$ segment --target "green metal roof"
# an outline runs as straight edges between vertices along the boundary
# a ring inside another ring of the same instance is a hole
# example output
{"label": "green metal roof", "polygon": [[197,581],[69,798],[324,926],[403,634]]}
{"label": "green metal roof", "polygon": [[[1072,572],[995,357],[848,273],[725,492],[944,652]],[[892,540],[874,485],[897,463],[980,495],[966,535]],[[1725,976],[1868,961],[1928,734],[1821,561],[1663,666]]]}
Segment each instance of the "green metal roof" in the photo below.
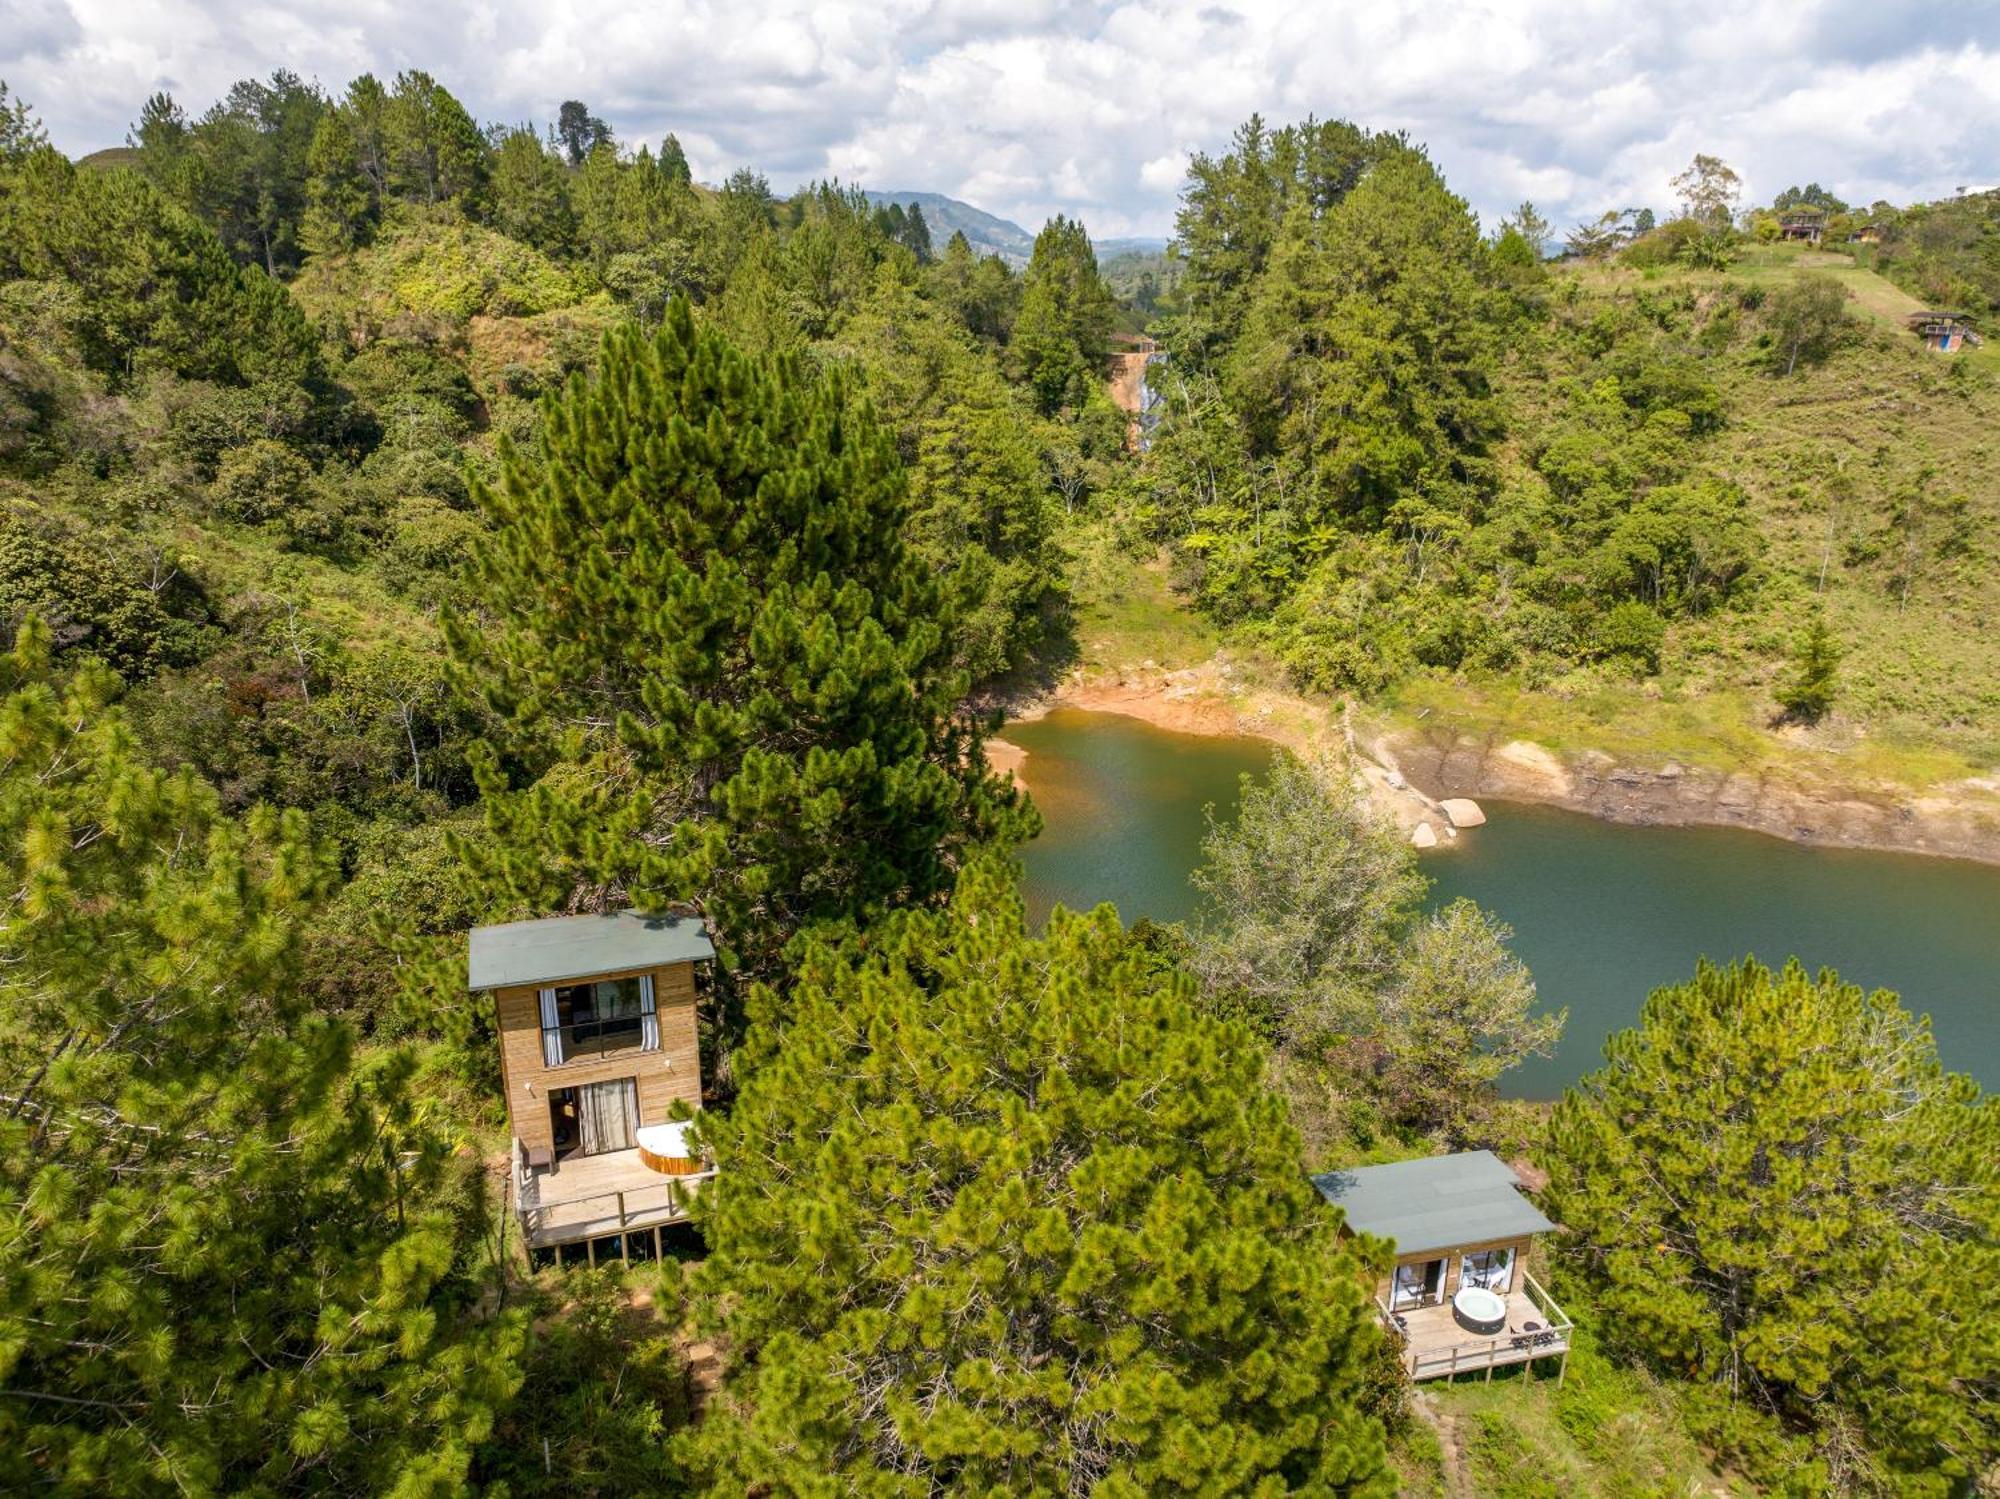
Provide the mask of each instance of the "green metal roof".
{"label": "green metal roof", "polygon": [[608,914],[548,918],[474,928],[469,935],[468,988],[475,990],[569,981],[603,974],[713,958],[715,952],[702,922],[694,918],[626,911]]}
{"label": "green metal roof", "polygon": [[1555,1228],[1519,1190],[1515,1174],[1491,1152],[1483,1150],[1325,1173],[1312,1179],[1327,1200],[1342,1208],[1351,1229],[1394,1241],[1398,1254],[1410,1254],[1485,1241],[1527,1236]]}

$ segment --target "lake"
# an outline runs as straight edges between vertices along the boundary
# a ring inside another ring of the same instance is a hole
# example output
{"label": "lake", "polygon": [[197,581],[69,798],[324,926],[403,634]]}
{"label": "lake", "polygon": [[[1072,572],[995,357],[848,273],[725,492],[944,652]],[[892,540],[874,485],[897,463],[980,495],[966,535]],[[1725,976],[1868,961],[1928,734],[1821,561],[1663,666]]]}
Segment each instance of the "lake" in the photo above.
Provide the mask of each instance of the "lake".
{"label": "lake", "polygon": [[[1568,1030],[1555,1058],[1532,1060],[1508,1076],[1509,1093],[1547,1098],[1597,1064],[1605,1037],[1633,1023],[1650,989],[1689,976],[1703,954],[1720,961],[1751,954],[1775,965],[1794,953],[1851,981],[1897,990],[1909,1008],[1930,1014],[1945,1064],[2000,1089],[2000,867],[1916,856],[1815,848],[1730,829],[1635,827],[1538,806],[1482,801],[1490,820],[1458,846],[1424,857],[1436,901],[1471,897],[1514,927],[1514,949],[1531,968],[1545,1004],[1570,1008]],[[1056,902],[1078,909],[1111,900],[1124,918],[1188,919],[1200,900],[1186,878],[1199,860],[1206,804],[1226,818],[1235,805],[1239,775],[1266,769],[1274,749],[1262,740],[1175,734],[1120,715],[1058,710],[1037,721],[1008,725],[1002,735],[1029,753],[1022,773],[1047,825],[1025,852],[1027,902],[1036,921]]]}

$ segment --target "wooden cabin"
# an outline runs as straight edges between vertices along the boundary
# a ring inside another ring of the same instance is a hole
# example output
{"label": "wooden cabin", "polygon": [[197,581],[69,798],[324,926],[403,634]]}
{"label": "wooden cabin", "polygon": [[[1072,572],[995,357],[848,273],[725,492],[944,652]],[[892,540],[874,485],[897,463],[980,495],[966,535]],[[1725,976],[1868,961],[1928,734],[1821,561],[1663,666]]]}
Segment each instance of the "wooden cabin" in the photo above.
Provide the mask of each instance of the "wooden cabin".
{"label": "wooden cabin", "polygon": [[702,1085],[696,1023],[697,965],[713,960],[714,950],[703,925],[692,918],[625,912],[516,922],[474,929],[469,936],[468,988],[494,996],[511,1141],[510,1193],[530,1258],[536,1262],[658,1257],[661,1227],[685,1220],[690,1196],[712,1173],[691,1140],[685,1120],[701,1103]]}
{"label": "wooden cabin", "polygon": [[1517,1176],[1491,1152],[1482,1150],[1327,1173],[1312,1179],[1322,1194],[1344,1213],[1346,1231],[1391,1242],[1394,1263],[1374,1288],[1378,1314],[1402,1347],[1404,1367],[1414,1381],[1495,1368],[1559,1356],[1558,1381],[1563,1377],[1572,1323],[1528,1271],[1526,1262],[1535,1237],[1555,1227],[1521,1192]]}
{"label": "wooden cabin", "polygon": [[1799,241],[1815,245],[1821,242],[1827,222],[1827,212],[1817,209],[1799,208],[1785,211],[1779,216],[1779,234],[1781,239],[1788,241]]}
{"label": "wooden cabin", "polygon": [[1957,352],[1969,346],[1976,346],[1982,341],[1972,327],[1969,315],[1960,312],[1942,311],[1924,311],[1908,315],[1907,326],[1921,338],[1927,348],[1941,352]]}

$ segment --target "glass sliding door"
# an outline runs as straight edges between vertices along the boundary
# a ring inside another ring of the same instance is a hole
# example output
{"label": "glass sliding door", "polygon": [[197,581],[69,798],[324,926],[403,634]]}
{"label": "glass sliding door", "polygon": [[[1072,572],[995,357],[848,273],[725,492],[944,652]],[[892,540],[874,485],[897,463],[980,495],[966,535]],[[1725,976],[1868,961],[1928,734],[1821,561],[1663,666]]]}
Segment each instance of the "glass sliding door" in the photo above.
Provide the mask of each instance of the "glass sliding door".
{"label": "glass sliding door", "polygon": [[1438,1304],[1441,1299],[1447,1261],[1440,1258],[1422,1262],[1400,1264],[1396,1267],[1392,1289],[1392,1310],[1399,1311]]}
{"label": "glass sliding door", "polygon": [[576,1090],[583,1154],[592,1155],[633,1148],[639,1121],[635,1079],[625,1078],[582,1085]]}
{"label": "glass sliding door", "polygon": [[1512,1273],[1514,1252],[1510,1247],[1466,1253],[1463,1258],[1460,1284],[1476,1286],[1504,1295],[1511,1291]]}

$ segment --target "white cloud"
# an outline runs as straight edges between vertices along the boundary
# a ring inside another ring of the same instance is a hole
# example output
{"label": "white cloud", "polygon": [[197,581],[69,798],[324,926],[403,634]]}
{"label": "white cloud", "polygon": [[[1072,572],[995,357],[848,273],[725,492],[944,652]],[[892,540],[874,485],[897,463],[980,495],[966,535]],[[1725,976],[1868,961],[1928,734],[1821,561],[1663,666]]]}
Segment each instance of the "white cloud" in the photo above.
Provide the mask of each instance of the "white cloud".
{"label": "white cloud", "polygon": [[1992,0],[1625,0],[1376,0],[1376,4],[1257,0],[841,0],[817,5],[785,0],[490,0],[420,7],[383,0],[265,0],[0,0],[0,76],[38,108],[59,144],[76,153],[119,142],[147,94],[165,87],[197,112],[237,78],[287,66],[336,89],[357,72],[428,68],[485,120],[549,120],[563,98],[582,97],[632,143],[677,131],[704,177],[754,165],[781,187],[827,174],[871,186],[948,191],[1033,228],[1050,212],[1080,212],[1098,236],[1167,232],[1188,150],[1219,150],[1253,109],[1274,124],[1312,114],[1410,131],[1489,224],[1526,195],[1562,224],[1608,208],[1668,203],[1666,180],[1697,148],[1721,154],[1743,173],[1748,198],[1765,200],[1790,182],[1817,179],[1852,199],[1924,197],[1989,177],[2000,154],[2000,7]]}

